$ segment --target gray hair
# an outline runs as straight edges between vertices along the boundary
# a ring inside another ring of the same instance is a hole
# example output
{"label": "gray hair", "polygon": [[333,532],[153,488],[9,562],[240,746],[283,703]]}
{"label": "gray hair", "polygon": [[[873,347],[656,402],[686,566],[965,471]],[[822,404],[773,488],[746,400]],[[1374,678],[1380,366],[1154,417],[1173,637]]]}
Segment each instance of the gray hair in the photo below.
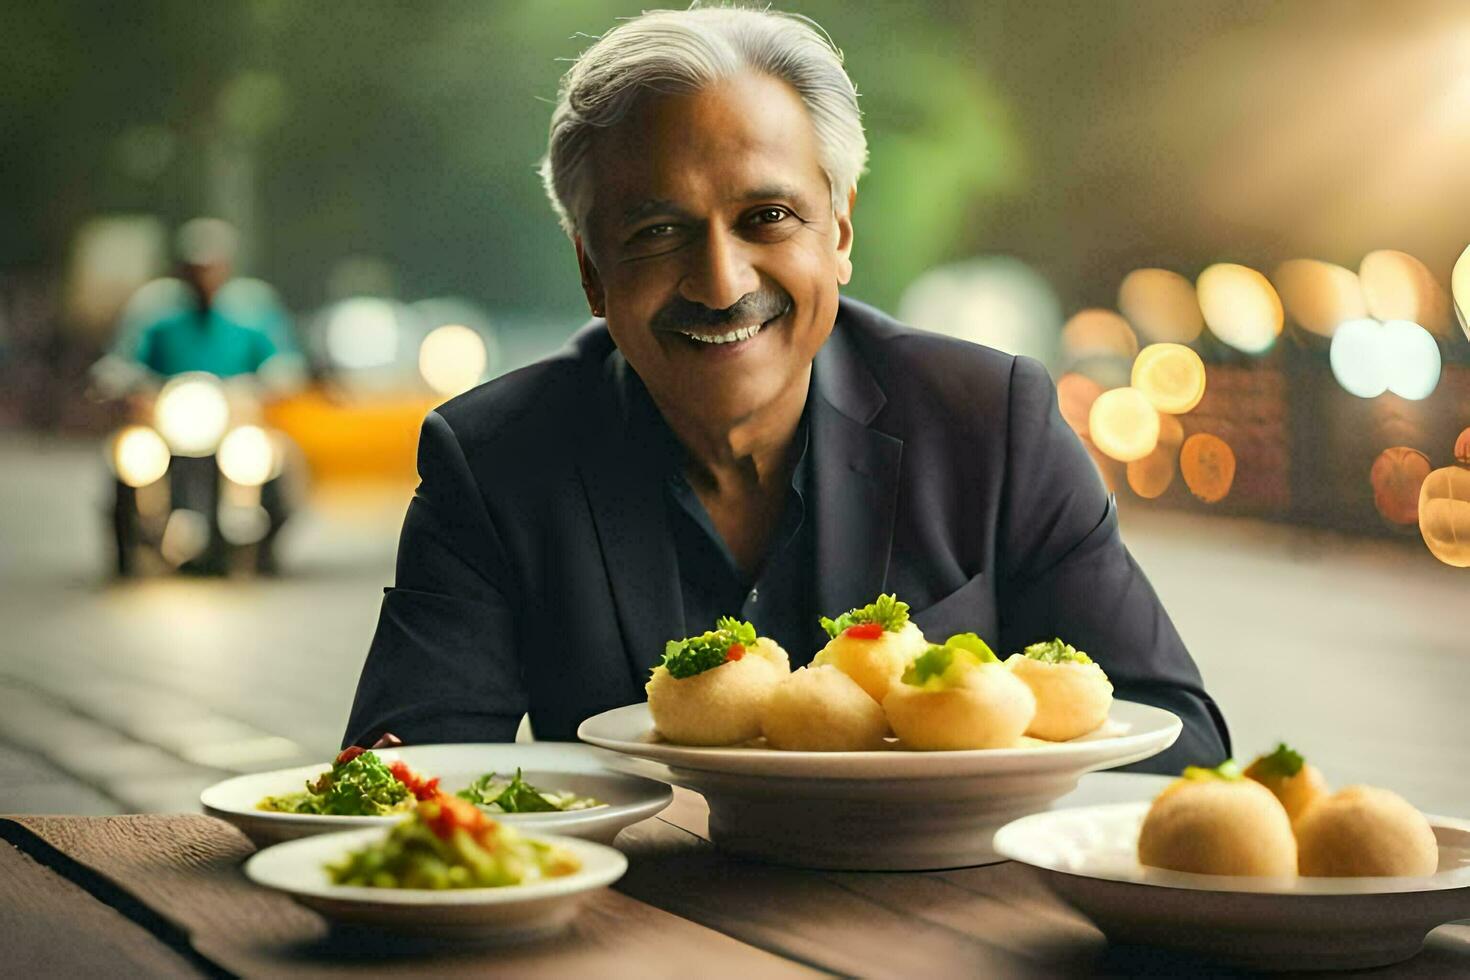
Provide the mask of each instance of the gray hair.
{"label": "gray hair", "polygon": [[844,70],[842,53],[815,22],[803,16],[764,9],[695,6],[687,10],[651,10],[612,29],[581,54],[563,77],[550,127],[548,150],[538,167],[544,186],[562,226],[570,238],[576,236],[591,204],[591,189],[584,173],[594,133],[619,123],[643,93],[674,94],[696,92],[719,80],[750,70],[789,83],[804,102],[818,140],[820,163],[829,181],[834,215],[846,214],[849,196],[865,167],[868,153],[855,87]]}

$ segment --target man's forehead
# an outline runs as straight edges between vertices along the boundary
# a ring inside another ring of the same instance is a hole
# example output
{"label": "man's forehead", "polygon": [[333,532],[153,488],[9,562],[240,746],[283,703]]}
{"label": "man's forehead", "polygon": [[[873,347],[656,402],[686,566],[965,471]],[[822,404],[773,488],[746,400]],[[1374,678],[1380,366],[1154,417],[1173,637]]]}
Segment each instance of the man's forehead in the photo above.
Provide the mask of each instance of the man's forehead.
{"label": "man's forehead", "polygon": [[751,203],[763,197],[810,198],[826,194],[826,177],[818,158],[818,145],[807,110],[794,90],[777,80],[763,77],[743,77],[722,82],[694,94],[654,97],[639,105],[622,124],[605,133],[594,146],[592,181],[597,207],[609,220],[620,222],[659,212]]}

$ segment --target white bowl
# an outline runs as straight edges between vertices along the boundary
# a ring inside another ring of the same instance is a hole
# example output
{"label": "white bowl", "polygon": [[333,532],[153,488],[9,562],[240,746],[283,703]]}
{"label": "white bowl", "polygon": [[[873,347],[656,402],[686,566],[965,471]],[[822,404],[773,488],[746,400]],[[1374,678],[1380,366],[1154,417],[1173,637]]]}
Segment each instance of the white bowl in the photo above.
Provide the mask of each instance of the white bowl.
{"label": "white bowl", "polygon": [[1032,867],[1059,896],[1091,919],[1113,942],[1162,946],[1198,953],[1252,969],[1356,969],[1398,962],[1417,954],[1428,932],[1441,924],[1470,916],[1470,822],[1429,816],[1440,846],[1439,872],[1425,877],[1339,878],[1261,878],[1191,874],[1146,867],[1136,860],[1137,835],[1151,803],[1145,801],[1059,810],[1020,818],[995,833],[995,849],[1003,856]]}
{"label": "white bowl", "polygon": [[790,752],[770,749],[758,743],[728,748],[686,747],[663,742],[655,735],[646,703],[615,709],[584,721],[577,731],[582,740],[634,757],[668,764],[673,781],[703,794],[710,808],[710,839],[728,853],[802,867],[859,870],[918,870],[969,866],[1001,860],[990,846],[994,830],[1018,816],[1039,811],[1074,788],[1082,773],[1146,759],[1173,744],[1182,728],[1180,720],[1167,710],[1116,700],[1109,720],[1100,731],[1066,743],[1031,742],[1020,748],[961,751]]}
{"label": "white bowl", "polygon": [[[546,742],[514,744],[497,743],[409,746],[373,751],[387,762],[401,760],[425,778],[439,776],[441,788],[453,794],[488,771],[509,776],[520,766],[527,781],[542,790],[567,790],[605,802],[607,806],[555,813],[493,814],[494,818],[526,831],[552,833],[611,843],[621,829],[662,811],[673,799],[669,786],[650,779],[613,771],[606,764],[610,757],[599,750],[573,743]],[[259,847],[311,835],[358,828],[390,825],[403,817],[402,813],[371,817],[279,813],[255,808],[263,797],[298,791],[331,767],[328,763],[235,777],[213,785],[200,794],[203,811],[236,825]]]}
{"label": "white bowl", "polygon": [[611,847],[575,838],[537,835],[537,839],[562,846],[578,855],[582,868],[571,875],[504,887],[433,890],[335,885],[329,878],[324,866],[387,836],[383,827],[318,835],[271,846],[252,856],[244,865],[245,874],[255,883],[283,892],[337,924],[360,925],[411,936],[516,942],[543,937],[564,928],[591,894],[620,878],[627,869],[627,858]]}

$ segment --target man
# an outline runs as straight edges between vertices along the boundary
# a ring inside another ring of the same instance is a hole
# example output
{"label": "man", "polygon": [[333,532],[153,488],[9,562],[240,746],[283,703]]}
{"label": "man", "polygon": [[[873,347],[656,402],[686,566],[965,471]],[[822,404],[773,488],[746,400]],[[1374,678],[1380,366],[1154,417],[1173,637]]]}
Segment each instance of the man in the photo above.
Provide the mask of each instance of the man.
{"label": "man", "polygon": [[272,288],[257,280],[232,279],[238,236],[231,225],[216,218],[197,218],[184,223],[176,233],[177,279],[156,280],[142,287],[124,311],[114,349],[92,369],[96,382],[110,394],[154,386],[161,379],[188,372],[206,372],[225,379],[250,375],[270,389],[289,389],[305,378],[305,364],[292,339],[289,319]]}
{"label": "man", "polygon": [[404,523],[395,587],[388,590],[346,733],[346,742],[509,740],[526,709],[537,738],[571,740],[584,717],[637,700],[666,640],[707,630],[719,614],[749,619],[805,664],[824,640],[816,621],[895,591],[931,639],[974,629],[1003,654],[1056,634],[1092,654],[1113,678],[1118,696],[1165,706],[1186,721],[1175,748],[1149,762],[1160,771],[1218,762],[1229,753],[1225,726],[1157,598],[1118,538],[1116,513],[1085,450],[1059,417],[1053,385],[1038,362],[904,328],[876,310],[838,296],[851,275],[852,211],[866,152],[855,92],[831,43],[799,17],[735,8],[650,13],[619,26],[583,54],[564,79],[542,175],[574,247],[593,319],[560,354],[460,396],[427,417],[418,454],[421,484]]}

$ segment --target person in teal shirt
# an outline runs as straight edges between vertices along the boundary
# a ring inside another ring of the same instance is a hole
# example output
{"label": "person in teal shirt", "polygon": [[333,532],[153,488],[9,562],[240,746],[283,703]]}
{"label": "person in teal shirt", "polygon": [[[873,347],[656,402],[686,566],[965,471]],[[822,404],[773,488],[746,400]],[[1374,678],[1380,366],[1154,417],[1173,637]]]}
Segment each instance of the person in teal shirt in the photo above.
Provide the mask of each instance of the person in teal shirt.
{"label": "person in teal shirt", "polygon": [[178,234],[178,278],[153,281],[142,288],[125,310],[116,343],[103,372],[111,376],[111,387],[132,387],[151,378],[165,379],[186,372],[205,372],[224,379],[253,374],[268,387],[289,387],[303,375],[304,360],[293,342],[289,319],[271,287],[255,279],[232,279],[235,245],[235,230],[218,219],[199,218],[184,224]]}

